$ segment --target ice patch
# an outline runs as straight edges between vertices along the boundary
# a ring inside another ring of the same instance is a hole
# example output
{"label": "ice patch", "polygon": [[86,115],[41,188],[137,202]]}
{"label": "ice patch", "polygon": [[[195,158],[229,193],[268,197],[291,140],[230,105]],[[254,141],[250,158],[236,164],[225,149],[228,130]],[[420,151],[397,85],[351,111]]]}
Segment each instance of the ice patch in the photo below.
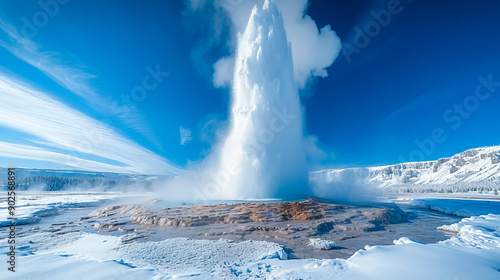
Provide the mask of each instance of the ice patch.
{"label": "ice patch", "polygon": [[309,239],[310,243],[310,247],[311,246],[316,249],[323,250],[329,250],[334,248],[337,246],[335,242],[330,240],[323,240],[319,238],[311,238]]}

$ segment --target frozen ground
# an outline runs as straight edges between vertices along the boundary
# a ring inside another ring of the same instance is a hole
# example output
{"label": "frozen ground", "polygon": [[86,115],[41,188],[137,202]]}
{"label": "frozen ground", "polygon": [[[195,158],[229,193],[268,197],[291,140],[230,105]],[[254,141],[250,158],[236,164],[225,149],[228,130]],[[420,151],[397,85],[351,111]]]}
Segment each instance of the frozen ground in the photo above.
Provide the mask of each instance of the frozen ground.
{"label": "frozen ground", "polygon": [[[103,202],[112,200],[123,196],[123,194],[110,192],[106,193],[72,192],[44,192],[16,191],[16,197],[15,212],[17,219],[15,223],[19,225],[24,224],[38,223],[44,217],[60,214],[68,210],[102,205]],[[11,223],[7,219],[9,214],[7,210],[8,206],[6,196],[0,198],[0,227],[3,227]]]}
{"label": "frozen ground", "polygon": [[[352,205],[309,199],[304,201],[286,202],[259,202],[247,203],[238,202],[189,207],[177,207],[157,208],[159,202],[154,205],[116,205],[100,209],[81,219],[78,223],[87,228],[93,228],[104,234],[120,235],[124,232],[135,232],[134,239],[138,241],[152,240],[159,241],[170,238],[181,237],[215,240],[222,238],[233,240],[237,242],[252,240],[275,242],[283,245],[290,258],[348,258],[367,244],[387,245],[392,244],[394,239],[404,236],[416,239],[428,243],[434,243],[450,237],[445,233],[436,231],[437,226],[458,222],[459,218],[420,208],[403,206],[404,211],[390,203],[375,203],[371,205]],[[311,240],[320,238],[326,242],[333,241],[337,245],[334,250],[312,250]]]}
{"label": "frozen ground", "polygon": [[[227,239],[199,240],[184,238],[171,238],[159,241],[134,240],[136,232],[125,233],[120,236],[97,234],[93,230],[79,226],[77,222],[65,223],[68,228],[55,230],[52,224],[67,219],[73,220],[75,215],[84,216],[98,207],[80,208],[86,205],[78,205],[79,209],[64,212],[56,216],[45,217],[37,224],[20,226],[21,230],[39,226],[38,232],[26,232],[17,238],[17,264],[15,273],[8,271],[6,264],[0,271],[0,279],[260,279],[447,279],[500,279],[500,215],[491,214],[465,218],[458,222],[440,226],[439,231],[448,231],[452,237],[436,244],[425,244],[400,236],[393,241],[395,245],[377,246],[367,246],[348,258],[326,259],[290,259],[284,247],[275,242],[257,241],[231,241]],[[420,198],[411,200],[407,197],[400,206],[420,209],[422,201],[443,209],[456,209],[446,211],[459,213],[456,203],[478,212],[484,201],[470,200],[457,200]],[[66,201],[68,206],[75,201],[72,193],[43,199],[47,205],[64,205],[59,202]],[[0,254],[6,257],[8,250],[7,240],[3,237],[0,241]],[[311,251],[320,252],[325,250],[314,249],[311,245]],[[486,213],[495,207],[481,210]],[[104,195],[103,200],[112,198]]]}
{"label": "frozen ground", "polygon": [[[183,238],[169,239],[159,242],[136,242],[123,244],[121,237],[76,232],[59,235],[45,233],[19,238],[18,242],[25,245],[19,248],[20,252],[18,272],[12,273],[5,269],[0,271],[0,276],[12,279],[190,279],[255,279],[259,278],[276,279],[331,279],[335,276],[339,279],[403,279],[498,279],[500,266],[500,215],[485,215],[466,219],[450,227],[460,232],[457,236],[437,244],[426,245],[406,238],[400,238],[391,246],[368,246],[348,259],[306,260],[286,260],[287,256],[282,247],[276,243],[249,241],[237,243],[222,239],[217,241],[193,240]],[[6,242],[2,239],[0,249],[3,256],[7,251]]]}

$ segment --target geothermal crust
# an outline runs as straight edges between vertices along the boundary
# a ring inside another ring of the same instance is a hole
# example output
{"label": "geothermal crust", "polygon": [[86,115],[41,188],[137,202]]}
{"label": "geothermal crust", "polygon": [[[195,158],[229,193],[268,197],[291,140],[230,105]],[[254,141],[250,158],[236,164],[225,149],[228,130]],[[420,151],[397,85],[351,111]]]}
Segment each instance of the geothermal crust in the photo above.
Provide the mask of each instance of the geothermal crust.
{"label": "geothermal crust", "polygon": [[[248,203],[205,205],[196,205],[189,207],[162,208],[155,210],[136,205],[121,205],[111,206],[92,212],[93,228],[101,232],[134,232],[123,237],[127,241],[146,237],[150,240],[178,237],[185,237],[203,239],[216,239],[223,238],[237,241],[252,240],[262,240],[276,242],[283,245],[291,257],[344,257],[350,255],[367,244],[366,238],[373,241],[387,234],[387,243],[392,242],[394,231],[386,228],[391,225],[406,222],[408,218],[407,214],[396,206],[392,205],[369,207],[364,207],[324,202],[310,198],[304,201],[268,203]],[[311,246],[311,238],[320,242],[328,242],[337,246],[318,251],[317,246]],[[148,234],[143,232],[145,228],[149,230]]]}

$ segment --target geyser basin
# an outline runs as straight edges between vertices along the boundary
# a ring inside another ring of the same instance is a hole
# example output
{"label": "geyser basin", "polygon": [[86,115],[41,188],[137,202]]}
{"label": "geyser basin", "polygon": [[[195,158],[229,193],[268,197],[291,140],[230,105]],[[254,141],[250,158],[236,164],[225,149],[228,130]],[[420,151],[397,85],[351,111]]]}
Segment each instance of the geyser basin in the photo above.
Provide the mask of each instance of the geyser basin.
{"label": "geyser basin", "polygon": [[[126,205],[118,205],[101,209],[92,213],[93,227],[103,233],[120,234],[131,232],[122,239],[142,240],[146,236],[148,241],[179,237],[202,239],[228,239],[236,241],[255,240],[277,242],[285,247],[290,257],[307,258],[324,258],[349,257],[367,244],[374,245],[392,244],[393,240],[405,236],[424,242],[435,242],[446,239],[446,235],[436,230],[438,226],[455,222],[460,219],[422,209],[411,209],[411,216],[393,204],[370,206],[358,206],[318,201],[313,198],[304,201],[265,203],[247,203],[204,205],[198,205],[187,207],[158,208],[153,205],[148,206]],[[310,238],[336,242],[337,247],[326,251],[312,249],[310,245]]]}
{"label": "geyser basin", "polygon": [[294,77],[291,46],[288,44],[282,16],[274,1],[266,1],[262,8],[254,7],[245,30],[239,38],[233,84],[233,96],[231,114],[231,127],[227,138],[223,144],[218,164],[217,177],[226,179],[217,181],[219,188],[211,199],[240,199],[285,198],[305,197],[310,194],[304,146],[302,118],[298,89]]}

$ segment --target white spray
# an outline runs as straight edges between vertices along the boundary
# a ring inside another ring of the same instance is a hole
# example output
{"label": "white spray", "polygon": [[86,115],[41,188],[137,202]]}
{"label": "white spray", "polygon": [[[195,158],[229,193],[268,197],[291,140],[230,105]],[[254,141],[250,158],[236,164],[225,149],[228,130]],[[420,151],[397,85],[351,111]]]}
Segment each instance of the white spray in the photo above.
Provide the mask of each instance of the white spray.
{"label": "white spray", "polygon": [[263,8],[254,7],[245,31],[239,37],[233,84],[233,93],[231,117],[231,127],[227,138],[223,144],[218,162],[218,170],[213,177],[218,187],[214,189],[217,199],[235,199],[282,198],[303,197],[309,194],[303,132],[302,117],[298,90],[294,77],[291,48],[288,43],[281,13],[277,9],[275,1],[265,1]]}

